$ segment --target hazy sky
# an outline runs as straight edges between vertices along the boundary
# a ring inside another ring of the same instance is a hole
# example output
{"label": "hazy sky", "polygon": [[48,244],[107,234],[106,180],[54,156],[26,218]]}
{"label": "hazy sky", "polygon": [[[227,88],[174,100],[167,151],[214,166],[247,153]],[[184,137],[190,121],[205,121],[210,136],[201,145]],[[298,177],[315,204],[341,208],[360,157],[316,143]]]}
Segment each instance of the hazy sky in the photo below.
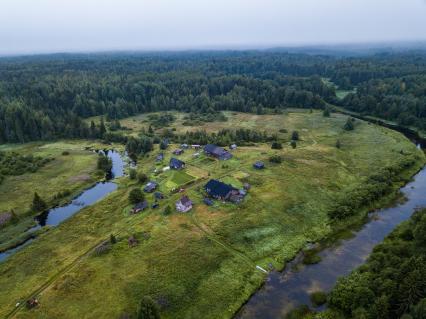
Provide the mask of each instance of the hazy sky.
{"label": "hazy sky", "polygon": [[141,49],[170,49],[289,45],[407,40],[426,40],[426,0],[208,0],[0,0],[0,54],[15,53]]}

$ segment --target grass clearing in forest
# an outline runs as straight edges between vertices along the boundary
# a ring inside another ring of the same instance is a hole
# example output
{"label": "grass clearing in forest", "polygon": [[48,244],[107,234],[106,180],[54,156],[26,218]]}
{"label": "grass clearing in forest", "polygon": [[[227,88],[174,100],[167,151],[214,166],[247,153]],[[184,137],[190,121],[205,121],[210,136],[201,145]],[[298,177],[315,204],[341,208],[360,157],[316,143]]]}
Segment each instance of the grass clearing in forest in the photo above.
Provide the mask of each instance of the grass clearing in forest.
{"label": "grass clearing in forest", "polygon": [[[32,310],[21,309],[15,318],[116,318],[125,313],[133,313],[142,296],[149,295],[159,304],[162,318],[230,318],[241,305],[264,280],[265,275],[254,267],[259,265],[267,270],[269,262],[278,270],[309,242],[315,242],[331,233],[332,226],[327,214],[337,195],[361,185],[365,179],[380,168],[398,163],[411,154],[418,154],[418,165],[410,169],[411,174],[424,162],[424,155],[400,133],[356,120],[354,131],[343,131],[343,125],[348,117],[337,114],[325,119],[320,112],[298,111],[280,115],[258,115],[227,112],[228,122],[206,123],[203,127],[212,132],[224,128],[248,127],[273,133],[285,128],[288,133],[280,133],[283,140],[289,140],[292,131],[297,130],[301,137],[295,149],[284,142],[282,150],[272,150],[269,144],[258,144],[252,147],[238,147],[230,161],[211,160],[202,153],[197,159],[192,156],[195,150],[188,150],[178,158],[188,163],[183,171],[168,171],[155,174],[155,170],[167,165],[175,145],[170,146],[165,152],[165,160],[158,166],[155,161],[159,148],[138,162],[139,169],[162,182],[183,183],[194,177],[183,193],[167,193],[157,209],[149,209],[140,214],[128,215],[128,191],[137,184],[125,178],[120,180],[119,189],[94,206],[86,208],[55,229],[40,236],[30,245],[0,265],[0,305],[0,317],[12,310],[15,304],[51,278],[55,278],[39,297],[40,306]],[[209,178],[216,178],[240,188],[244,182],[251,185],[248,195],[240,205],[215,201],[213,207],[203,204],[204,193],[203,187]],[[90,255],[82,259],[71,269],[56,277],[57,273],[99,242],[108,238],[111,233],[116,234],[118,241],[108,252],[99,256]],[[164,217],[163,210],[168,204],[174,209],[174,204],[183,194],[188,195],[194,203],[194,208],[188,213],[175,213]],[[257,160],[265,161],[266,169],[256,171],[252,165]],[[268,161],[271,155],[282,155],[283,161],[279,165]],[[126,241],[130,235],[135,235],[139,243],[131,248]],[[336,140],[341,141],[341,148],[336,147]],[[176,131],[188,129],[176,127]]]}

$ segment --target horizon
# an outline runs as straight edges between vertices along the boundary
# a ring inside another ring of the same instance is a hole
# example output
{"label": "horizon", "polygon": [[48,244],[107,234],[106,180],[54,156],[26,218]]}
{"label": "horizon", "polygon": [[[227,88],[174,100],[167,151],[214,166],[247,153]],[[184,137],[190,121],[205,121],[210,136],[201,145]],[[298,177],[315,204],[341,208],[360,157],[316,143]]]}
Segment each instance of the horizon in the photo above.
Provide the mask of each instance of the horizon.
{"label": "horizon", "polygon": [[8,56],[59,53],[87,53],[119,51],[176,51],[199,50],[259,50],[278,47],[335,46],[359,44],[376,44],[426,42],[426,4],[425,0],[394,1],[391,6],[386,0],[377,0],[373,3],[363,0],[349,0],[344,2],[337,0],[325,0],[320,3],[314,0],[301,0],[298,4],[287,1],[269,0],[262,1],[258,0],[219,0],[214,3],[205,4],[194,0],[184,0],[177,3],[171,3],[165,0],[153,1],[123,0],[119,2],[112,0],[102,1],[66,0],[59,3],[53,0],[41,0],[36,3],[29,0],[4,0],[0,5],[0,56]]}

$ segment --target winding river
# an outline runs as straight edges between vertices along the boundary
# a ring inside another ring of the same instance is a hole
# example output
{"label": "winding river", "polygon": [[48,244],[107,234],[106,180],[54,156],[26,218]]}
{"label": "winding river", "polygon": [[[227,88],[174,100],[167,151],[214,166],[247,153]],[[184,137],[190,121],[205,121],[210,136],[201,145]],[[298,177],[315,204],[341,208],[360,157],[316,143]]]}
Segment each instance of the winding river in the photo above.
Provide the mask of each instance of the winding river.
{"label": "winding river", "polygon": [[[268,276],[267,280],[263,287],[257,291],[241,309],[235,317],[241,319],[270,319],[283,318],[292,310],[298,306],[306,304],[315,309],[310,300],[310,293],[317,291],[330,291],[334,286],[338,278],[349,274],[353,270],[365,262],[375,245],[379,244],[397,226],[402,222],[410,218],[414,211],[421,207],[426,207],[426,166],[413,177],[413,181],[404,186],[401,190],[407,200],[393,207],[382,209],[371,214],[368,222],[360,229],[354,232],[351,238],[340,241],[318,253],[322,259],[318,264],[310,265],[303,265],[301,261],[302,256],[300,255],[290,262],[282,272],[271,272]],[[417,143],[419,148],[424,147],[424,140],[423,144]]]}
{"label": "winding river", "polygon": [[[125,160],[120,153],[113,150],[102,151],[112,160],[112,167],[111,171],[107,176],[107,181],[99,182],[90,188],[84,191],[69,203],[63,206],[53,208],[35,217],[37,225],[28,230],[28,232],[33,232],[44,226],[56,226],[78,212],[82,209],[95,203],[117,189],[117,184],[112,181],[113,179],[124,175]],[[0,253],[0,262],[4,260],[8,257],[29,244],[34,239],[29,236],[29,240],[18,246]]]}

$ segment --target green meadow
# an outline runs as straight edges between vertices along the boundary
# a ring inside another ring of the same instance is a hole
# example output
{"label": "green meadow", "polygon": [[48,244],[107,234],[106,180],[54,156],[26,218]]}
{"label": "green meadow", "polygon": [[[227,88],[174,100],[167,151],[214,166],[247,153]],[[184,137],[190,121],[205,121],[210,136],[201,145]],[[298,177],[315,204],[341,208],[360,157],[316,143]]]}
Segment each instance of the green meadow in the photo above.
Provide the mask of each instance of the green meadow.
{"label": "green meadow", "polygon": [[[334,227],[327,214],[337,195],[362,186],[368,177],[380,168],[397,164],[407,157],[416,153],[418,161],[403,174],[404,179],[414,174],[425,162],[424,155],[404,136],[396,132],[357,120],[353,131],[342,130],[347,117],[339,114],[326,118],[322,113],[296,110],[279,115],[259,115],[225,112],[228,121],[207,123],[195,127],[182,125],[183,115],[176,112],[177,119],[170,127],[181,133],[202,128],[211,133],[224,128],[250,128],[278,135],[283,144],[283,150],[272,150],[270,145],[263,143],[248,147],[239,147],[233,152],[233,159],[224,162],[210,159],[203,154],[194,158],[195,150],[186,150],[184,154],[176,157],[186,162],[186,168],[181,171],[162,170],[167,166],[176,145],[169,145],[163,163],[156,163],[155,158],[159,151],[158,147],[138,162],[138,169],[159,183],[159,188],[165,196],[157,209],[148,209],[137,215],[129,214],[130,206],[127,199],[130,189],[144,186],[125,177],[118,179],[119,188],[100,202],[83,210],[59,226],[42,234],[31,244],[0,264],[0,317],[29,318],[118,318],[125,314],[133,315],[142,296],[149,295],[158,303],[163,318],[230,318],[261,284],[267,275],[257,269],[257,265],[267,269],[269,264],[279,270],[309,243],[318,241],[332,234]],[[203,204],[204,193],[203,186],[212,177],[239,187],[248,182],[252,186],[243,202],[237,205],[215,201],[213,207]],[[144,114],[121,121],[122,125],[132,129],[129,134],[134,134],[149,125]],[[174,212],[174,204],[183,194],[188,195],[194,203],[193,209],[185,214]],[[95,254],[95,247],[110,237],[114,233],[118,241],[102,254]],[[35,295],[41,303],[37,308],[30,310],[15,306],[17,302],[22,302]],[[299,131],[300,140],[294,150],[289,143],[292,130]],[[256,170],[251,166],[258,160],[265,161],[266,169]],[[283,162],[275,165],[268,160],[273,155],[282,155]],[[131,248],[128,243],[128,238],[133,235],[139,243]],[[173,213],[167,216],[162,213],[168,204],[173,208]],[[184,188],[184,193],[174,192],[178,188]],[[147,198],[151,204],[153,199],[150,193]],[[338,139],[342,147],[335,147]],[[366,211],[360,212],[360,219]]]}

